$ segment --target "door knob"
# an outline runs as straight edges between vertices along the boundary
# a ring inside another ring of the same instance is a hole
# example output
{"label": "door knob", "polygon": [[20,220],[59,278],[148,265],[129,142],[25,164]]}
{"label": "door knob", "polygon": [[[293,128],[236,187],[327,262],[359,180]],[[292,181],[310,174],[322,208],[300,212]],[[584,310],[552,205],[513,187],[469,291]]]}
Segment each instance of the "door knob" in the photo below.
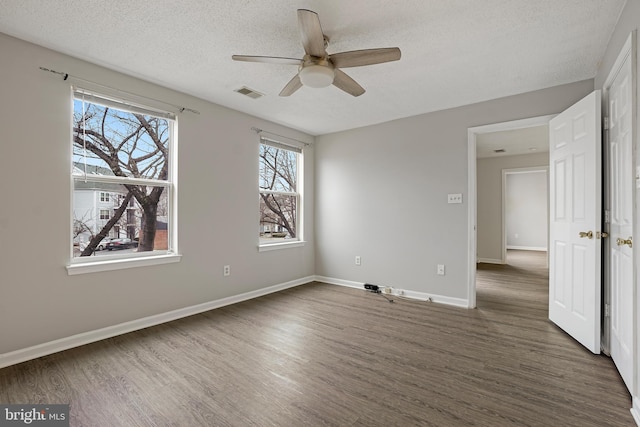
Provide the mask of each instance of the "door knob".
{"label": "door knob", "polygon": [[628,245],[631,249],[632,247],[632,237],[630,237],[627,239],[617,238],[616,241],[617,245],[619,246]]}
{"label": "door knob", "polygon": [[585,238],[592,239],[593,237],[593,232],[591,231],[587,231],[589,232],[579,232],[580,239],[581,238]]}

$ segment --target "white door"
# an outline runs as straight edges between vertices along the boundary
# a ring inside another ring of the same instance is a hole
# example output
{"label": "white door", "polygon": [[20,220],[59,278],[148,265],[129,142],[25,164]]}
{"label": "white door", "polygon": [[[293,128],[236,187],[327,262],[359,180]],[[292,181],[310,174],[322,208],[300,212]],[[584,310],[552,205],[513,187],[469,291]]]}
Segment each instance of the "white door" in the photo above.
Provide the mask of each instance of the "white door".
{"label": "white door", "polygon": [[549,124],[550,140],[550,230],[549,253],[549,319],[594,353],[600,353],[601,297],[601,244],[600,235],[601,213],[601,98],[600,91],[595,91],[551,120]]}
{"label": "white door", "polygon": [[632,106],[633,89],[631,52],[623,50],[620,58],[621,66],[614,69],[610,78],[605,85],[608,94],[606,112],[609,121],[608,140],[608,183],[609,239],[605,244],[607,251],[610,318],[610,354],[629,390],[632,386],[633,364],[633,250],[632,246],[633,226],[633,193],[632,132],[633,111]]}

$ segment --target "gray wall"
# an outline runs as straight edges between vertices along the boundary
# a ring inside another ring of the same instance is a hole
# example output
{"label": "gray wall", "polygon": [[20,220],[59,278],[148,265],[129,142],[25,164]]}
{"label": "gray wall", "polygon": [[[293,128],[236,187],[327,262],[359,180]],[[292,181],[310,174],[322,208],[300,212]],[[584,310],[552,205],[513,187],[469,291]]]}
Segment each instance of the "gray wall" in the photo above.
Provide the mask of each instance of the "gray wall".
{"label": "gray wall", "polygon": [[[252,126],[311,142],[310,136],[172,91],[0,34],[1,69],[0,90],[0,192],[3,198],[0,214],[0,340],[0,354],[83,332],[93,330],[310,276],[314,274],[313,205],[314,147],[305,152],[305,223],[308,228],[306,247],[258,253],[258,199],[257,178],[258,138]],[[200,110],[201,114],[184,113],[179,116],[179,245],[183,257],[180,263],[74,276],[68,276],[65,267],[69,260],[70,222],[70,85],[59,76],[38,70],[39,66],[55,69],[123,90]],[[232,276],[223,278],[222,269],[225,264],[231,265]]]}
{"label": "gray wall", "polygon": [[502,244],[503,240],[502,217],[502,169],[509,169],[542,166],[547,166],[549,162],[548,153],[538,153],[523,155],[477,159],[477,253],[478,259],[482,261],[498,263],[502,261]]}
{"label": "gray wall", "polygon": [[[417,116],[368,127],[316,137],[316,273],[322,276],[348,281],[367,282],[430,294],[462,299],[467,299],[468,260],[466,255],[468,238],[466,197],[463,205],[447,204],[447,193],[468,193],[467,153],[468,149],[467,129],[475,126],[554,114],[562,111],[593,90],[593,80],[588,80],[529,93]],[[436,264],[446,264],[446,276],[436,275]],[[362,266],[356,266],[353,259],[357,255],[362,256]]]}
{"label": "gray wall", "polygon": [[508,249],[547,250],[548,227],[547,190],[548,184],[546,170],[534,172],[512,173],[506,173],[505,198],[505,218],[506,244]]}

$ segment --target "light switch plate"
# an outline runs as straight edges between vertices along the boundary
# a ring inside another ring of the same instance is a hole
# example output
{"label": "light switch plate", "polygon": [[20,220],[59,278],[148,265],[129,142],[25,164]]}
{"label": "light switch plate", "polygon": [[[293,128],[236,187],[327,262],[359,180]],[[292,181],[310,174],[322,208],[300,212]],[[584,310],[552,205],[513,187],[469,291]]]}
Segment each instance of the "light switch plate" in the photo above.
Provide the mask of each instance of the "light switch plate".
{"label": "light switch plate", "polygon": [[458,194],[448,194],[448,203],[451,204],[461,204],[463,201],[463,197],[461,193],[456,193]]}

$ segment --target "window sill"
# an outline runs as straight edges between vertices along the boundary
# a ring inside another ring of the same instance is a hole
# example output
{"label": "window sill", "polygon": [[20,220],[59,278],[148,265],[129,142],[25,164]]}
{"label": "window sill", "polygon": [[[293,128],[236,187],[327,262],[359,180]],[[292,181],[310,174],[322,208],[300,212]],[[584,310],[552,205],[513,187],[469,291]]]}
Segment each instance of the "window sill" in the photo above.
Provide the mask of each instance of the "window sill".
{"label": "window sill", "polygon": [[124,259],[110,260],[91,262],[87,262],[71,264],[66,267],[67,269],[68,275],[74,275],[98,272],[125,269],[131,268],[164,264],[180,262],[181,258],[181,254],[166,254],[162,255],[159,255],[143,257],[137,257]]}
{"label": "window sill", "polygon": [[296,247],[301,247],[305,245],[305,241],[293,241],[295,242],[280,243],[266,244],[258,246],[258,251],[260,252],[278,250],[282,249],[286,249]]}

